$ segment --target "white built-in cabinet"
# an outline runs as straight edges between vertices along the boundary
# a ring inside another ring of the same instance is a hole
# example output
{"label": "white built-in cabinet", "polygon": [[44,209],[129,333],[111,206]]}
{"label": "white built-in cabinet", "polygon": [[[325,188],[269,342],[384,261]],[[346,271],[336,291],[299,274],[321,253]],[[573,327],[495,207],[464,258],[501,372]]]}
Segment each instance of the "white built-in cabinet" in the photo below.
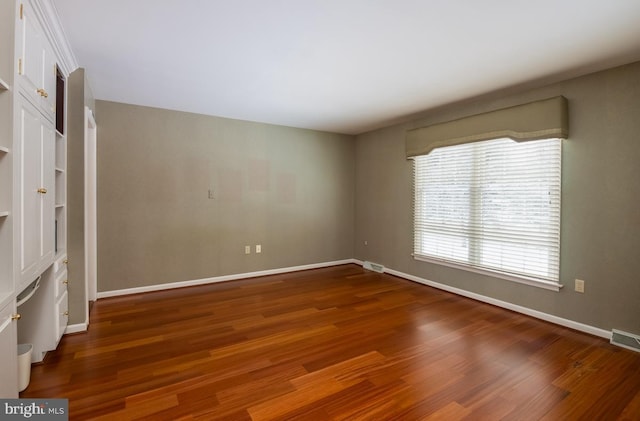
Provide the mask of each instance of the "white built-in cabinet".
{"label": "white built-in cabinet", "polygon": [[[68,303],[66,289],[66,145],[64,114],[65,81],[39,19],[36,0],[21,0],[17,5],[15,45],[17,68],[15,83],[17,90],[14,101],[14,178],[21,181],[14,193],[14,270],[15,290],[18,301],[18,311],[22,317],[18,324],[18,341],[33,344],[32,361],[42,361],[47,351],[55,349],[65,329],[68,316]],[[28,301],[21,303],[20,299],[36,285],[38,289]]]}
{"label": "white built-in cabinet", "polygon": [[14,291],[12,265],[13,249],[13,232],[12,228],[13,214],[13,157],[12,116],[13,104],[11,87],[4,79],[5,75],[0,74],[0,309],[10,300]]}
{"label": "white built-in cabinet", "polygon": [[43,4],[38,0],[2,0],[0,4],[0,380],[0,398],[18,397],[17,370],[17,343],[33,343],[32,362],[42,361],[47,352],[55,349],[66,329],[68,316],[66,237],[66,138],[65,134],[66,84],[51,42],[51,32],[45,32]]}
{"label": "white built-in cabinet", "polygon": [[13,192],[14,188],[13,171],[14,152],[13,147],[13,120],[14,92],[13,84],[14,76],[14,56],[15,2],[11,1],[0,1],[0,380],[0,398],[18,398],[17,355],[17,319],[13,273]]}
{"label": "white built-in cabinet", "polygon": [[[56,348],[66,329],[68,317],[67,285],[68,281],[66,265],[66,256],[63,255],[56,259],[53,265],[49,266],[35,282],[39,282],[39,287],[30,299],[19,305],[17,310],[21,317],[18,323],[18,342],[23,343],[33,344],[32,362],[42,361],[47,352]],[[29,286],[18,297],[19,304],[21,295],[25,295],[33,288]]]}
{"label": "white built-in cabinet", "polygon": [[21,291],[47,268],[53,261],[54,255],[55,209],[54,205],[55,191],[55,162],[55,134],[52,123],[44,118],[30,102],[23,98],[18,98],[15,129],[20,145],[20,160],[19,164],[21,187],[18,192],[19,196],[19,223],[17,228],[20,245],[18,255],[19,273],[17,290]]}

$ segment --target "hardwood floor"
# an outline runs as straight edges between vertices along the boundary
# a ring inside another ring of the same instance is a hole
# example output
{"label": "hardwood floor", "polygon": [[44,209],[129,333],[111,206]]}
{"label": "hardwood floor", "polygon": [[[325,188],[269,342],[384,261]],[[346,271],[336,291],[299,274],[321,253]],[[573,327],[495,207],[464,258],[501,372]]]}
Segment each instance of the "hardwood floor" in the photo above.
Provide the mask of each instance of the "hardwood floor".
{"label": "hardwood floor", "polygon": [[388,275],[365,271],[354,264],[211,285],[99,300],[93,307],[89,332],[64,337],[57,351],[49,354],[43,364],[33,366],[31,383],[21,397],[69,398],[70,419],[139,420],[276,420],[428,420],[432,419],[547,420],[640,420],[640,354],[610,345],[604,340]]}

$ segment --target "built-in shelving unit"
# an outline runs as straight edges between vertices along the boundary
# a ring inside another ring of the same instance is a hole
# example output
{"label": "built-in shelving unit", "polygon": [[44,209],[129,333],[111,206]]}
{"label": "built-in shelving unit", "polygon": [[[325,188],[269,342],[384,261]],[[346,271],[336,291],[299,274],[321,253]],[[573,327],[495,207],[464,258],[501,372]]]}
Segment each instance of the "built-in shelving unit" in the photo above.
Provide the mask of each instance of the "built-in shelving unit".
{"label": "built-in shelving unit", "polygon": [[[11,186],[10,182],[12,178],[10,174],[10,163],[11,157],[9,156],[11,152],[10,148],[2,143],[5,140],[0,140],[0,177],[2,180],[0,186],[0,218],[4,218],[10,215],[9,211],[11,207]],[[3,234],[0,230],[0,236]],[[1,236],[0,240],[2,240]]]}
{"label": "built-in shelving unit", "polygon": [[[0,45],[3,51],[3,57],[0,57],[0,310],[2,310],[14,291],[12,266],[13,246],[12,226],[13,186],[13,155],[12,151],[13,143],[13,133],[11,129],[13,125],[13,94],[11,85],[8,81],[13,80],[10,66],[5,61],[4,52],[5,48],[12,52],[11,46],[6,42],[14,40],[12,36],[5,38],[5,28],[0,29],[2,39]],[[4,324],[4,320],[0,320],[0,324]],[[2,9],[8,6],[3,4]],[[8,25],[9,29],[14,26]]]}
{"label": "built-in shelving unit", "polygon": [[73,68],[64,58],[65,52],[59,43],[62,32],[56,17],[51,14],[48,2],[39,0],[0,0],[0,121],[0,378],[0,398],[18,398],[17,344],[28,343],[33,345],[32,362],[41,362],[47,352],[55,349],[67,326],[68,316],[66,233],[67,225],[67,149],[66,124],[67,117],[66,72]]}
{"label": "built-in shelving unit", "polygon": [[67,161],[66,163],[67,147],[65,129],[65,121],[64,117],[66,108],[66,81],[58,68],[56,71],[56,102],[55,141],[55,184],[56,188],[55,197],[55,254],[57,259],[66,253],[67,208],[66,203],[67,182],[66,175]]}
{"label": "built-in shelving unit", "polygon": [[[8,194],[8,185],[2,184],[4,185],[0,185],[0,218],[8,217],[9,213],[10,203],[8,197],[6,197]],[[11,153],[9,147],[0,144],[0,166],[4,167],[5,156]],[[3,174],[5,171],[0,170],[0,174]],[[5,166],[8,167],[8,165]]]}
{"label": "built-in shelving unit", "polygon": [[0,1],[0,162],[0,374],[0,398],[18,398],[16,341],[17,337],[17,321],[13,272],[13,238],[14,210],[13,193],[14,189],[13,164],[15,158],[13,142],[14,67],[15,16],[16,6],[14,1]]}
{"label": "built-in shelving unit", "polygon": [[[8,120],[9,144],[0,140],[0,145],[12,149],[5,155],[10,155],[9,206],[10,214],[7,218],[13,241],[12,274],[14,305],[19,304],[20,320],[17,324],[17,342],[33,344],[32,362],[41,362],[47,352],[55,349],[64,331],[68,317],[66,286],[66,252],[67,202],[66,75],[62,72],[55,39],[42,2],[38,0],[19,0],[12,15],[14,53],[7,69],[12,87],[9,111],[13,116]],[[0,210],[2,210],[2,193],[0,193]],[[0,190],[4,180],[0,179]],[[0,90],[0,99],[4,95]]]}

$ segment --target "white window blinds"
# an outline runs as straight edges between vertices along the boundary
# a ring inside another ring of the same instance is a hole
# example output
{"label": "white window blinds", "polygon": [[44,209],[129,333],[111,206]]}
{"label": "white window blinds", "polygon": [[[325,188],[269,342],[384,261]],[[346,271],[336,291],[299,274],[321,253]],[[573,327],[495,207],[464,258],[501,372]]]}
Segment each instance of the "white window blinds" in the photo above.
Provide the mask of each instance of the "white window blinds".
{"label": "white window blinds", "polygon": [[414,257],[454,263],[486,270],[499,272],[555,284],[559,281],[561,146],[560,139],[548,139],[518,143],[510,139],[497,139],[434,149],[427,155],[416,156],[414,166]]}

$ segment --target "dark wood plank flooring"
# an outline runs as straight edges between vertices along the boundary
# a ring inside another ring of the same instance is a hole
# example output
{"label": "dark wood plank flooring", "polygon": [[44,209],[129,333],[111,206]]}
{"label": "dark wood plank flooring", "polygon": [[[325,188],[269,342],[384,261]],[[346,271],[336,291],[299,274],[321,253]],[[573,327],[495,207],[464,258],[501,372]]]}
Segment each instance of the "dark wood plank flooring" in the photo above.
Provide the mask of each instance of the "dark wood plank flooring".
{"label": "dark wood plank flooring", "polygon": [[92,308],[89,332],[64,336],[57,351],[49,354],[44,363],[33,366],[31,383],[21,397],[69,399],[71,419],[138,420],[424,420],[428,419],[511,420],[640,420],[640,354],[616,347],[598,338],[387,275],[368,272],[353,264],[246,280],[99,300]]}

